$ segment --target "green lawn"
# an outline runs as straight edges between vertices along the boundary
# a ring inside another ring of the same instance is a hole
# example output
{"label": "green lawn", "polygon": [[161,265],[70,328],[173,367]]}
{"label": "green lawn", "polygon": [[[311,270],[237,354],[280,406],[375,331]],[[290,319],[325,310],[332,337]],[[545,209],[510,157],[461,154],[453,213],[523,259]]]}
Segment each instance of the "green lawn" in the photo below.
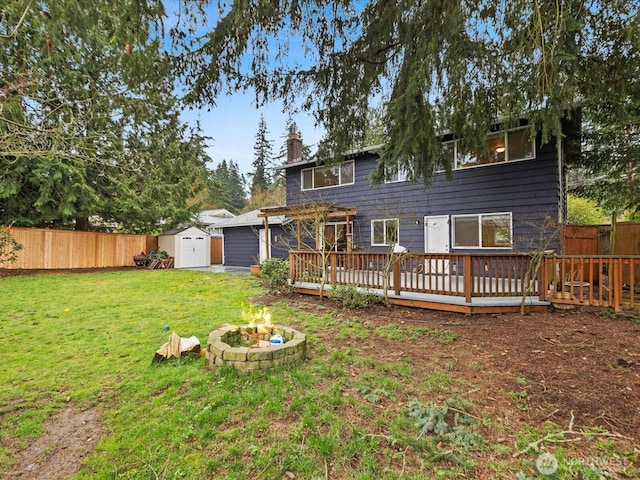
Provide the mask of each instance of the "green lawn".
{"label": "green lawn", "polygon": [[[514,447],[484,445],[481,430],[497,428],[490,417],[464,415],[469,403],[458,396],[472,389],[441,367],[417,385],[411,360],[385,362],[350,347],[332,349],[318,339],[328,333],[344,345],[357,344],[371,333],[371,327],[323,308],[305,312],[280,301],[271,307],[275,323],[291,324],[307,333],[309,358],[304,365],[261,375],[240,376],[229,370],[215,376],[200,357],[152,364],[152,356],[173,330],[182,336],[196,335],[204,346],[209,332],[223,323],[238,323],[252,296],[263,291],[254,277],[173,270],[158,271],[138,270],[129,272],[0,277],[0,323],[0,477],[10,471],[21,450],[43,433],[45,421],[69,405],[98,408],[106,432],[75,478],[185,479],[280,479],[295,475],[295,479],[394,479],[463,478],[474,474],[477,463],[491,461],[494,478],[515,478],[517,471],[531,473],[531,456],[511,460]],[[456,340],[447,330],[390,326],[376,329],[379,338],[421,340],[443,347]],[[424,392],[434,392],[447,401],[440,404],[397,403],[416,385]],[[445,409],[455,412],[457,427],[451,424]],[[356,366],[362,373],[357,378],[348,371]],[[536,440],[531,431],[521,441]]]}

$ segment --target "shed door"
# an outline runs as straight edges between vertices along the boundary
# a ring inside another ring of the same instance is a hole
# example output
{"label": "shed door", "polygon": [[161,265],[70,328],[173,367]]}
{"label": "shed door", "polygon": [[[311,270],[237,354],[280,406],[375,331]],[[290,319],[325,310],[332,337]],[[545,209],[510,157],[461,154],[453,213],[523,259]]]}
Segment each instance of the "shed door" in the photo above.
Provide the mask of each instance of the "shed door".
{"label": "shed door", "polygon": [[180,237],[180,248],[179,267],[184,268],[206,266],[207,261],[206,250],[208,246],[206,241],[207,237],[195,235],[186,236]]}

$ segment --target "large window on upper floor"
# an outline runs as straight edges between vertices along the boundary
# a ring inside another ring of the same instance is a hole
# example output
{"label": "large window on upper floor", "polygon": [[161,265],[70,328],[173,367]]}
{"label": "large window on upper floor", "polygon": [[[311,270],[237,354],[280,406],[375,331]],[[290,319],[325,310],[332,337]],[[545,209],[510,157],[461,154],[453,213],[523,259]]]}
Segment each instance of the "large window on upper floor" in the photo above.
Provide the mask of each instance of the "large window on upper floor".
{"label": "large window on upper floor", "polygon": [[452,215],[453,243],[454,247],[459,248],[511,248],[512,244],[512,215],[509,211],[505,213],[473,214],[465,215]]}
{"label": "large window on upper floor", "polygon": [[460,169],[491,164],[531,159],[535,158],[535,144],[530,137],[531,130],[526,127],[513,130],[509,130],[490,134],[487,138],[485,149],[480,148],[472,152],[464,154],[459,150],[457,141],[444,142],[443,146],[455,169]]}
{"label": "large window on upper floor", "polygon": [[350,184],[354,184],[354,161],[350,160],[337,165],[315,167],[303,169],[301,173],[302,177],[302,190],[311,190]]}
{"label": "large window on upper floor", "polygon": [[385,168],[385,183],[390,183],[405,182],[407,179],[407,174],[406,169],[402,166],[400,160],[396,164],[389,168]]}

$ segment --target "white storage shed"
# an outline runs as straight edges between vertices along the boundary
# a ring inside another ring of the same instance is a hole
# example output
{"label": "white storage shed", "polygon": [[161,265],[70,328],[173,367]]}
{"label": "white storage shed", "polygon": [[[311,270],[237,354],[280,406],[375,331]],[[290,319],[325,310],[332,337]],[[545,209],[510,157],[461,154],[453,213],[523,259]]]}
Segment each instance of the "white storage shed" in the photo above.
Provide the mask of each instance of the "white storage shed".
{"label": "white storage shed", "polygon": [[210,235],[205,231],[193,226],[186,226],[177,228],[163,232],[158,237],[158,247],[159,251],[166,251],[170,257],[174,257],[174,268],[206,267],[210,265],[210,254],[211,250],[210,245]]}

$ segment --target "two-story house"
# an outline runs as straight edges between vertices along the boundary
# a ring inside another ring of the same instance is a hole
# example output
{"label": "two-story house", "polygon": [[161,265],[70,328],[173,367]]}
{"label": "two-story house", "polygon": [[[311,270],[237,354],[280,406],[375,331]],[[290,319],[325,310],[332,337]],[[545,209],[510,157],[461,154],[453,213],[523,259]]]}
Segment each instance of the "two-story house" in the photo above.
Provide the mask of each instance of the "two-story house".
{"label": "two-story house", "polygon": [[[537,248],[559,248],[553,227],[563,224],[566,207],[564,173],[568,158],[578,143],[579,117],[563,124],[563,138],[543,143],[540,134],[532,141],[529,127],[523,122],[518,128],[500,129],[500,125],[487,136],[486,147],[463,155],[455,138],[445,135],[442,139],[442,147],[452,163],[453,177],[450,181],[444,172],[435,173],[433,183],[425,188],[422,182],[407,182],[402,170],[392,175],[383,183],[374,186],[369,179],[378,162],[377,147],[366,148],[346,156],[341,163],[329,166],[317,165],[314,160],[301,158],[300,140],[295,135],[289,139],[289,159],[282,168],[286,174],[287,207],[291,213],[300,205],[332,204],[338,211],[328,219],[321,235],[332,239],[331,248],[338,250],[358,249],[380,251],[396,244],[415,252],[444,253],[484,252],[499,253],[526,251]],[[286,213],[288,209],[277,209],[279,214]],[[341,217],[340,208],[348,213]]]}

